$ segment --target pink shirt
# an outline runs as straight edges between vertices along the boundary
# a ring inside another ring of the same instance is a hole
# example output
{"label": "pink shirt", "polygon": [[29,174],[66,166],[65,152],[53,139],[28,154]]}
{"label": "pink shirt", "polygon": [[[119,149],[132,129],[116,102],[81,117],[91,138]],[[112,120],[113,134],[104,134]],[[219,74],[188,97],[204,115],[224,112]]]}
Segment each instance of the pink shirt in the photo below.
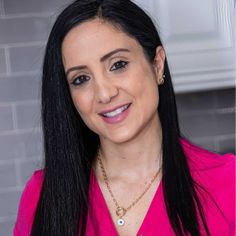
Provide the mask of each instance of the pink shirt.
{"label": "pink shirt", "polygon": [[[218,208],[206,193],[200,198],[204,209],[208,226],[212,236],[235,236],[235,156],[231,154],[221,155],[215,154],[193,145],[186,140],[182,140],[182,144],[188,161],[193,178],[207,190],[218,205]],[[29,236],[42,184],[43,176],[43,171],[40,170],[35,172],[28,182],[23,192],[19,207],[17,219],[14,230],[14,236]],[[86,236],[118,236],[105,201],[93,171],[91,173],[90,201],[95,217],[99,219],[99,223],[95,230],[90,212],[88,216],[87,229]],[[165,208],[162,187],[162,182],[160,182],[148,211],[136,236],[146,235],[144,236],[154,236],[158,235],[165,236],[174,236],[174,233],[169,222]]]}

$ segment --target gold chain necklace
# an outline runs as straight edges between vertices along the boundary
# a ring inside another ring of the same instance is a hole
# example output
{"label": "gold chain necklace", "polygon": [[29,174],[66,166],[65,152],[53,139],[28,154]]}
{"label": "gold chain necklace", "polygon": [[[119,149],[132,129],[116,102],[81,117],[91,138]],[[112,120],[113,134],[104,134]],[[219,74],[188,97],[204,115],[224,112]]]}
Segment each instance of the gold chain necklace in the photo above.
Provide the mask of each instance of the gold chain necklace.
{"label": "gold chain necklace", "polygon": [[128,210],[129,210],[138,203],[138,202],[145,194],[150,188],[153,183],[159,174],[161,170],[161,167],[159,168],[157,172],[153,177],[148,185],[144,190],[129,206],[125,208],[120,206],[117,201],[113,193],[109,184],[108,179],[104,166],[100,157],[100,151],[98,154],[98,162],[100,166],[102,173],[104,181],[112,199],[116,207],[116,214],[118,217],[117,223],[119,226],[123,226],[125,223],[124,219],[123,218]]}

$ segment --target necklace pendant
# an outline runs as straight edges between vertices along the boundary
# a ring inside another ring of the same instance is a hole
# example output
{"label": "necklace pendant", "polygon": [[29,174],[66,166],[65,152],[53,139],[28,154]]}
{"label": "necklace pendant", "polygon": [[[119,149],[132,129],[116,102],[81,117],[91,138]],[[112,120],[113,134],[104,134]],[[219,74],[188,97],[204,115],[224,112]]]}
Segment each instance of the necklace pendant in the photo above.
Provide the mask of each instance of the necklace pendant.
{"label": "necklace pendant", "polygon": [[118,219],[117,222],[118,226],[124,226],[125,222],[122,218]]}
{"label": "necklace pendant", "polygon": [[125,215],[127,210],[125,208],[121,207],[117,207],[116,212],[116,214],[119,218],[120,216],[120,219]]}

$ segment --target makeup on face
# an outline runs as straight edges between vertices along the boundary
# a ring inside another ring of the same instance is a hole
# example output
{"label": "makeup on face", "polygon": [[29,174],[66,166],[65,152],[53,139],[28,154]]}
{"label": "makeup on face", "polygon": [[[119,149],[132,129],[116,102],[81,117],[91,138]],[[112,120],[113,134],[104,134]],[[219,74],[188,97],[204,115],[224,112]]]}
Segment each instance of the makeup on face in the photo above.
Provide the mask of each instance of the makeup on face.
{"label": "makeup on face", "polygon": [[98,134],[100,138],[116,143],[125,142],[134,138],[146,129],[151,130],[157,128],[157,124],[158,91],[157,78],[150,63],[144,54],[142,46],[134,39],[124,32],[118,30],[111,24],[96,20],[84,23],[72,29],[65,38],[62,49],[63,53],[64,65],[70,89],[71,96],[74,104],[85,124],[94,132]]}

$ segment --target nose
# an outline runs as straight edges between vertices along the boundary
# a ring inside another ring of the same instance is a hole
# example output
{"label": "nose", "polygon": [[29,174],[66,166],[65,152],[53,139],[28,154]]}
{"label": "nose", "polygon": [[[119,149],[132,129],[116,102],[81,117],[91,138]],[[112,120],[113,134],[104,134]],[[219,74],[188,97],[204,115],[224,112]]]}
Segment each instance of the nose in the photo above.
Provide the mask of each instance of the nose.
{"label": "nose", "polygon": [[118,88],[110,81],[109,82],[109,78],[103,78],[96,82],[95,91],[96,101],[99,103],[109,103],[112,99],[113,98],[117,96],[119,92]]}

